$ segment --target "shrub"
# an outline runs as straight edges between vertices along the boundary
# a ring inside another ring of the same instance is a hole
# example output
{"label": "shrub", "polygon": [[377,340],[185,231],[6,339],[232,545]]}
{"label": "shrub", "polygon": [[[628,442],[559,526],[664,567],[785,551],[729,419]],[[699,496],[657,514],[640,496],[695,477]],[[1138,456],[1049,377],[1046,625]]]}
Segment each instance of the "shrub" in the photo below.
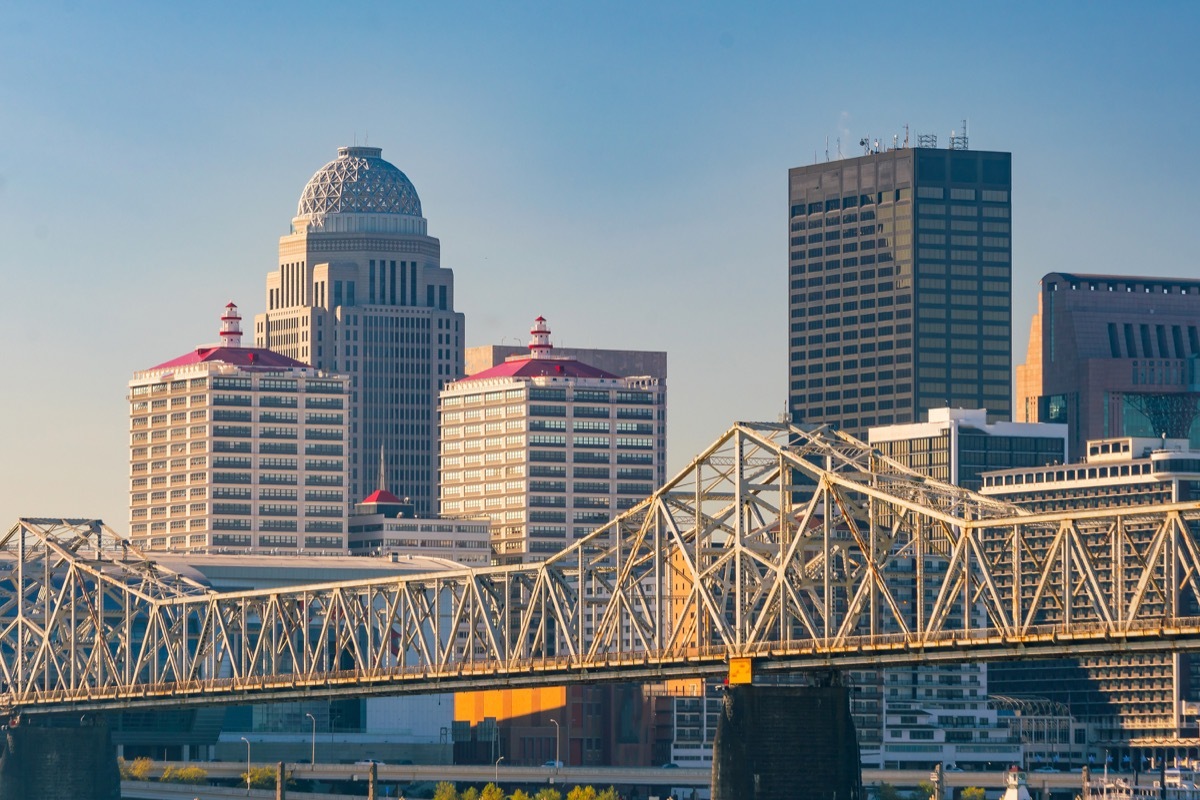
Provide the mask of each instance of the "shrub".
{"label": "shrub", "polygon": [[435,789],[433,800],[458,800],[458,793],[454,783],[445,781],[438,783]]}
{"label": "shrub", "polygon": [[161,782],[200,785],[205,785],[208,781],[208,774],[206,770],[197,766],[190,766],[174,767],[168,766],[164,771],[160,779]]}
{"label": "shrub", "polygon": [[118,764],[121,780],[138,781],[146,781],[150,780],[150,775],[153,765],[152,759],[143,757],[135,759],[133,762],[127,762],[124,758],[118,759]]}

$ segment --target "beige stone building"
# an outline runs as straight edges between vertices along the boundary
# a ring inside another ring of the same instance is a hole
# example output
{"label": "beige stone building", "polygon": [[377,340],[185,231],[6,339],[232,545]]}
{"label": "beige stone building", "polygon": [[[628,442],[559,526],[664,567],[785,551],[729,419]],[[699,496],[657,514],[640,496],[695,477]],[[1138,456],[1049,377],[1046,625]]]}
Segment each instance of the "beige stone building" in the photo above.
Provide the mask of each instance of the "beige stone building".
{"label": "beige stone building", "polygon": [[463,375],[464,317],[454,310],[453,273],[440,265],[440,241],[429,235],[417,191],[406,175],[382,157],[380,147],[340,147],[337,158],[318,170],[304,188],[289,233],[279,239],[278,269],[267,274],[266,312],[255,317],[255,343],[323,370],[347,374],[350,378],[347,450],[349,496],[360,499],[374,488],[378,453],[384,451],[387,483],[411,497],[419,515],[430,515],[437,510],[437,397],[442,385]]}
{"label": "beige stone building", "polygon": [[202,346],[152,368],[136,372],[130,382],[130,534],[136,545],[152,550],[235,549],[249,551],[345,552],[346,544],[346,453],[348,379],[265,349],[241,346],[240,317],[236,306],[230,302],[221,318],[220,344]]}
{"label": "beige stone building", "polygon": [[664,377],[619,375],[553,351],[545,319],[537,318],[528,352],[447,385],[441,395],[441,509],[443,516],[484,513],[492,519],[493,548],[501,564],[541,560],[581,538],[646,497],[665,480],[666,388]]}

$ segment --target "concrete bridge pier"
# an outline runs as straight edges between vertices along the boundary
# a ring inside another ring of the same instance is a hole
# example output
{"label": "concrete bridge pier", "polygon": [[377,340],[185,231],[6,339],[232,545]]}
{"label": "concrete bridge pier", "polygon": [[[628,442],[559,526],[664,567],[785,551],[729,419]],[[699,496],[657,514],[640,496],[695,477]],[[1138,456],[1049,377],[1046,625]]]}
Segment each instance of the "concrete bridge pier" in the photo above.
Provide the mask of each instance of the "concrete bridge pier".
{"label": "concrete bridge pier", "polygon": [[115,750],[107,725],[99,718],[87,717],[83,724],[75,727],[43,727],[21,722],[15,722],[0,730],[0,800],[120,800],[120,779]]}
{"label": "concrete bridge pier", "polygon": [[737,685],[728,687],[715,737],[713,763],[713,800],[863,800],[860,758],[856,734],[850,712],[849,689],[831,680],[820,686],[764,685]]}

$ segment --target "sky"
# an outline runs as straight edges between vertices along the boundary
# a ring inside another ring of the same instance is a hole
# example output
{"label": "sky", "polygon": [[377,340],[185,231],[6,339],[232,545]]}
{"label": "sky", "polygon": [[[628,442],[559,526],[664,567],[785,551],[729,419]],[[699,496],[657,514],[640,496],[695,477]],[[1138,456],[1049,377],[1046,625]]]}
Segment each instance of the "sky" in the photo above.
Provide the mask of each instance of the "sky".
{"label": "sky", "polygon": [[1200,127],[1200,59],[1195,48],[1200,3],[1029,2],[936,4],[676,3],[73,2],[9,0],[0,6],[0,288],[0,527],[22,516],[100,517],[121,532],[128,525],[128,379],[144,369],[216,339],[218,312],[233,299],[248,319],[264,309],[265,281],[307,179],[349,143],[375,145],[414,182],[467,322],[466,345],[525,343],[533,317],[546,316],[559,346],[665,350],[669,357],[668,468],[673,474],[737,420],[775,420],[785,409],[787,386],[787,169],[859,152],[858,139],[935,133],[943,147],[966,119],[971,149],[1013,152],[1014,357],[1022,362],[1040,277],[1051,270],[1198,277],[1194,248],[1200,150],[1188,140]]}

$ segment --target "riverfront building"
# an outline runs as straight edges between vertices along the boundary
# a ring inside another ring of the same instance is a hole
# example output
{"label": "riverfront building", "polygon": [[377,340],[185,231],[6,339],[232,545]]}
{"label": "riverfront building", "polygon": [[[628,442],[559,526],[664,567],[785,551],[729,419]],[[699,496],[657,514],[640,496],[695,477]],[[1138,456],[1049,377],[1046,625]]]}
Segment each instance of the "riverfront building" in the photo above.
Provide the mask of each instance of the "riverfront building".
{"label": "riverfront building", "polygon": [[384,452],[387,485],[405,487],[419,515],[430,516],[437,508],[437,399],[440,388],[463,375],[464,317],[454,310],[453,273],[440,265],[440,242],[427,234],[427,224],[416,189],[404,173],[382,158],[380,147],[340,147],[337,158],[318,170],[303,190],[289,234],[280,238],[278,268],[266,277],[266,312],[255,317],[255,343],[323,370],[350,375],[349,428],[347,442],[349,496],[363,498],[374,488],[378,453]]}
{"label": "riverfront building", "polygon": [[1088,441],[1124,437],[1160,437],[1189,439],[1193,447],[1200,447],[1200,388],[1196,371],[1200,353],[1200,280],[1050,272],[1041,281],[1038,312],[1032,321],[1026,363],[1017,367],[1017,420],[1066,423],[1070,430],[1069,455],[1072,460],[1083,458]]}
{"label": "riverfront building", "polygon": [[[1021,761],[1023,743],[1010,735],[1006,711],[989,702],[988,671],[984,664],[962,663],[851,672],[858,691],[852,695],[852,709],[858,726],[864,765],[882,768],[926,768],[938,763],[955,763],[966,768]],[[873,428],[868,433],[869,443],[883,454],[924,475],[971,490],[980,489],[983,471],[1009,465],[1037,466],[1065,461],[1066,425],[990,422],[984,409],[930,408],[927,421]],[[894,558],[887,576],[901,602],[908,603],[914,594],[915,558]],[[927,558],[924,567],[927,577],[927,601],[932,601],[944,578],[945,560]],[[1083,751],[1072,753],[1064,740],[1060,756],[1078,763]]]}
{"label": "riverfront building", "polygon": [[[988,668],[993,691],[1009,696],[1035,694],[1068,706],[1075,717],[1088,724],[1090,749],[1100,758],[1106,749],[1120,764],[1137,763],[1164,748],[1180,757],[1195,757],[1196,717],[1184,713],[1200,699],[1200,657],[1185,653],[1141,653],[1136,655],[1093,657],[1070,660],[993,662]],[[1006,500],[1034,512],[1081,508],[1152,505],[1200,499],[1200,452],[1192,448],[1186,439],[1119,437],[1086,442],[1084,461],[986,473],[982,494]],[[1126,535],[1137,536],[1136,528],[1130,527]]]}
{"label": "riverfront building", "polygon": [[[903,147],[789,170],[790,243],[789,258],[789,413],[796,423],[831,423],[860,438],[872,427],[917,422],[927,410],[940,407],[986,408],[989,421],[1011,420],[1011,154],[999,152]],[[966,136],[955,138],[955,147],[966,148]]]}
{"label": "riverfront building", "polygon": [[666,386],[663,380],[647,376],[624,377],[553,352],[549,328],[540,316],[533,326],[528,353],[447,385],[441,395],[441,507],[443,516],[486,514],[492,521],[493,548],[500,564],[544,560],[649,496],[665,479],[666,433]]}
{"label": "riverfront building", "polygon": [[490,521],[487,517],[469,518],[417,518],[411,500],[399,498],[381,487],[355,506],[348,522],[350,553],[358,555],[385,555],[398,559],[418,556],[442,558],[470,567],[485,567],[491,564]]}
{"label": "riverfront building", "polygon": [[232,302],[221,317],[220,344],[201,346],[179,357],[136,373],[130,383],[130,533],[134,544],[152,551],[234,548],[242,550],[344,551],[346,544],[345,444],[347,429],[348,378],[327,373],[266,349],[241,346],[240,315]]}

